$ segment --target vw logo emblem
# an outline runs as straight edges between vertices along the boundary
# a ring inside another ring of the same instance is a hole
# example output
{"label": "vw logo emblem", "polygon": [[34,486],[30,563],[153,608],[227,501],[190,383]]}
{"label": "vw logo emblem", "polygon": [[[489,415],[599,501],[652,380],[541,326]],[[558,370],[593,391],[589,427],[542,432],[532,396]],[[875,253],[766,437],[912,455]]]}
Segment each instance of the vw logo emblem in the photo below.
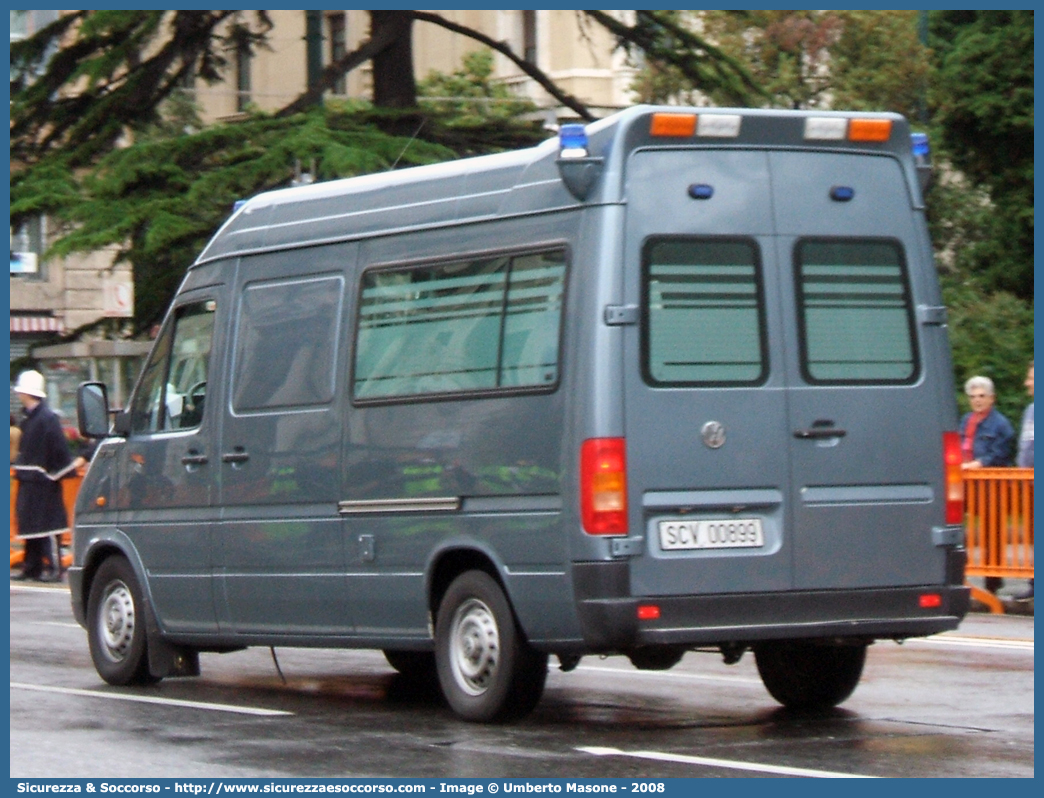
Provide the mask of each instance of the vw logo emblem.
{"label": "vw logo emblem", "polygon": [[716,421],[709,421],[701,428],[701,435],[703,442],[708,448],[715,449],[720,448],[725,442],[726,437],[724,425]]}

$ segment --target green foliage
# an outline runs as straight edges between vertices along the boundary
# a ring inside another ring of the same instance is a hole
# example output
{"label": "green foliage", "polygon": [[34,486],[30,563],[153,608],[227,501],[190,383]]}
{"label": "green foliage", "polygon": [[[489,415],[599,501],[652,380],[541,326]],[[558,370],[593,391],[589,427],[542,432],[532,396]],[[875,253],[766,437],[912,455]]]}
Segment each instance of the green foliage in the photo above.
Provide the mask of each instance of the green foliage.
{"label": "green foliage", "polygon": [[985,294],[966,284],[944,277],[944,300],[948,308],[949,330],[954,362],[955,384],[959,404],[965,412],[968,408],[962,385],[969,377],[977,375],[987,376],[994,381],[997,397],[996,408],[1016,424],[1029,400],[1023,385],[1028,364],[1033,358],[1033,335],[1034,313],[1031,305],[1007,292]]}
{"label": "green foliage", "polygon": [[333,108],[285,118],[257,115],[244,122],[207,127],[195,133],[164,138],[153,135],[131,146],[110,152],[91,170],[79,175],[59,158],[21,172],[12,183],[12,220],[31,213],[47,212],[66,226],[66,233],[54,243],[48,257],[118,247],[118,258],[132,263],[136,288],[136,327],[146,329],[161,315],[188,267],[213,233],[229,215],[236,200],[289,184],[297,165],[315,169],[314,179],[324,180],[456,158],[456,152],[436,143],[385,134],[374,124],[352,112]]}
{"label": "green foliage", "polygon": [[638,93],[641,102],[695,101],[699,94],[724,98],[721,102],[728,105],[749,105],[764,97],[765,91],[741,60],[712,42],[712,37],[697,34],[703,12],[660,10],[636,10],[634,26],[627,26],[602,11],[588,10],[583,13],[604,27],[617,38],[619,45],[632,55],[641,54],[635,60],[645,65],[631,88]]}
{"label": "green foliage", "polygon": [[487,50],[475,50],[463,56],[461,69],[448,74],[432,70],[425,79],[418,84],[419,103],[422,108],[431,108],[450,120],[448,125],[458,127],[476,127],[495,121],[513,120],[525,114],[536,111],[536,106],[529,100],[517,97],[508,86],[493,81],[493,54]]}
{"label": "green foliage", "polygon": [[941,11],[930,14],[935,71],[931,99],[936,129],[953,162],[974,183],[986,187],[993,211],[983,222],[986,229],[968,256],[969,266],[993,289],[1009,291],[1032,302],[1033,284],[1034,37],[1032,11]]}
{"label": "green foliage", "polygon": [[[767,106],[786,108],[832,108],[875,111],[893,111],[914,117],[923,90],[927,69],[927,52],[918,40],[917,11],[825,11],[750,10],[744,11],[708,11],[701,15],[705,35],[717,42],[723,51],[744,64],[765,91]],[[713,103],[727,103],[730,97],[714,90],[708,94]]]}

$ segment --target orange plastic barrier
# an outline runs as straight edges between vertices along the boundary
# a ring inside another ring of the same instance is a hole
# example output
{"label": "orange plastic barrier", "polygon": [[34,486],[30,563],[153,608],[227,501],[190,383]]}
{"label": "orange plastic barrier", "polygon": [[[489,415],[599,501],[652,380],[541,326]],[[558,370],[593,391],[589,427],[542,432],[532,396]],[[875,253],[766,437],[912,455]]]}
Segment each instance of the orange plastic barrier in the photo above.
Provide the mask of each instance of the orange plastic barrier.
{"label": "orange plastic barrier", "polygon": [[[16,511],[16,502],[18,482],[14,479],[14,473],[12,469],[11,474],[10,507],[10,565],[12,569],[22,564],[24,557],[24,543],[16,537],[18,533]],[[83,476],[85,470],[81,470],[78,474],[62,480],[63,501],[65,505],[69,522],[71,527],[73,520],[73,512],[76,499]],[[71,532],[66,532],[61,537],[60,544],[62,548],[62,565],[65,569],[72,564],[71,541]]]}
{"label": "orange plastic barrier", "polygon": [[[966,542],[968,553],[966,576],[1034,578],[1033,504],[1034,486],[1032,468],[985,468],[964,471],[966,514]],[[987,605],[994,612],[1003,612],[1003,604],[991,593],[973,586],[973,596]]]}

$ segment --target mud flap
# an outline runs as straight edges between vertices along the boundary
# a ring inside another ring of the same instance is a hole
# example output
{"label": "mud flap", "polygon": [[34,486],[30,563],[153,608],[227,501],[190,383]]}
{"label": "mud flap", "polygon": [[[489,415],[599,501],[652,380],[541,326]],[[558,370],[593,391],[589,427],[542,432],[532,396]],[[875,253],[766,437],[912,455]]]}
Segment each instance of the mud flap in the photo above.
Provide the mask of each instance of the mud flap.
{"label": "mud flap", "polygon": [[146,647],[150,674],[156,678],[198,676],[200,672],[198,650],[171,644],[163,638],[150,603],[146,598],[145,605],[146,629]]}

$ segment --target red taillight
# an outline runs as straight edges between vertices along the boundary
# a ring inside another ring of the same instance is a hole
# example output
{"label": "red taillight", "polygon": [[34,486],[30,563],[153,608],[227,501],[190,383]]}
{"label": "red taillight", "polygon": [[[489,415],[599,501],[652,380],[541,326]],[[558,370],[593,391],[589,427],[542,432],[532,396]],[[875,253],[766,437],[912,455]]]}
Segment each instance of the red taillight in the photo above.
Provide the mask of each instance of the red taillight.
{"label": "red taillight", "polygon": [[962,470],[962,456],[959,433],[955,432],[943,432],[943,448],[945,472],[945,523],[950,524],[961,524],[964,516],[964,484]]}
{"label": "red taillight", "polygon": [[655,620],[661,618],[661,613],[658,605],[639,605],[637,608],[637,616],[639,620]]}
{"label": "red taillight", "polygon": [[605,535],[626,535],[628,530],[627,512],[625,438],[599,438],[586,440],[582,443],[580,470],[581,490],[581,512],[583,528],[588,534]]}
{"label": "red taillight", "polygon": [[923,609],[940,608],[942,605],[942,598],[940,594],[932,593],[928,593],[919,595],[919,606]]}

